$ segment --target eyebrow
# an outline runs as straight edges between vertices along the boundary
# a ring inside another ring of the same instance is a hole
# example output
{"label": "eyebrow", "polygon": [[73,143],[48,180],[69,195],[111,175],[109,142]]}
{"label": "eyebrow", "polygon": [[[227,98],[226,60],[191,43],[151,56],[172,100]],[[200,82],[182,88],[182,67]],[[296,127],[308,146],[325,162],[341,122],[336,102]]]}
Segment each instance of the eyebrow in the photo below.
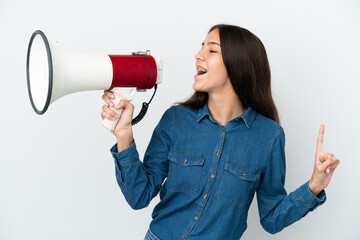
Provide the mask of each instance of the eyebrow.
{"label": "eyebrow", "polygon": [[[207,45],[213,44],[217,45],[221,47],[221,45],[219,43],[215,42],[208,42]],[[204,42],[201,44],[204,45]]]}

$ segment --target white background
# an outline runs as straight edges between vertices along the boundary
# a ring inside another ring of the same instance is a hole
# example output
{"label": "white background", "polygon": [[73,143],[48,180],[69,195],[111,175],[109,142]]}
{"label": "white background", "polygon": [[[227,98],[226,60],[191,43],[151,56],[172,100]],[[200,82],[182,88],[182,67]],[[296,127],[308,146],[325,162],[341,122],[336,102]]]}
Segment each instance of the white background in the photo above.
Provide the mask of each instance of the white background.
{"label": "white background", "polygon": [[[164,111],[175,102],[183,100],[192,94],[192,85],[195,68],[194,54],[198,51],[210,27],[218,23],[234,24],[247,28],[262,40],[267,50],[272,72],[273,95],[280,113],[281,122],[286,134],[287,175],[286,186],[289,193],[309,179],[312,173],[318,128],[322,122],[326,125],[325,138],[325,151],[336,153],[341,162],[327,191],[327,202],[303,219],[275,235],[268,234],[261,227],[255,200],[249,212],[248,228],[242,239],[302,239],[351,240],[360,239],[360,230],[358,222],[360,193],[359,186],[359,108],[360,4],[358,0],[296,1],[120,1],[98,1],[0,0],[0,7],[0,187],[0,240],[85,239],[143,239],[151,219],[151,213],[159,198],[155,198],[146,209],[135,211],[128,206],[115,180],[113,160],[108,150],[114,143],[114,137],[100,125],[101,99],[102,91],[92,91],[73,94],[62,98],[51,105],[45,115],[36,115],[31,106],[27,91],[25,67],[27,47],[31,34],[38,29],[43,30],[50,41],[65,49],[87,53],[129,54],[133,51],[150,49],[153,55],[165,58],[164,81],[161,85],[145,119],[134,130],[139,152],[143,155],[154,128]],[[151,96],[150,92],[135,95],[134,105],[138,108]]]}

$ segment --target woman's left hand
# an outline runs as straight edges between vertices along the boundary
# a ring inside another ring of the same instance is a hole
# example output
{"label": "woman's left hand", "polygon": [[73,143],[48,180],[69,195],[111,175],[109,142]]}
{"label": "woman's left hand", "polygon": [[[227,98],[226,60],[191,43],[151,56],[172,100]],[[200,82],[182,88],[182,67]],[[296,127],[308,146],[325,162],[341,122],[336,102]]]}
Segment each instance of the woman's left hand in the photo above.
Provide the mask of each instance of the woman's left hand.
{"label": "woman's left hand", "polygon": [[320,127],[319,133],[317,141],[317,148],[315,156],[315,164],[313,173],[310,181],[309,182],[309,187],[311,192],[316,196],[324,189],[328,186],[335,170],[341,161],[335,157],[332,153],[323,153],[323,140],[324,136],[325,126],[322,124]]}

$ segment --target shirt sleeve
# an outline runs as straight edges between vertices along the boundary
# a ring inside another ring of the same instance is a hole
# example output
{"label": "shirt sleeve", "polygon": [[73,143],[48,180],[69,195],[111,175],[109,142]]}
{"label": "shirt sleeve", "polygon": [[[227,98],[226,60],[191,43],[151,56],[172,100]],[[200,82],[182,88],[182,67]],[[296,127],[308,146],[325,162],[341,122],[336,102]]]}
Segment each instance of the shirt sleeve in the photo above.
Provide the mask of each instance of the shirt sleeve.
{"label": "shirt sleeve", "polygon": [[257,191],[257,197],[260,219],[261,224],[266,231],[273,234],[278,232],[305,216],[309,212],[315,209],[326,201],[326,196],[324,190],[317,196],[312,195],[307,182],[288,195],[284,187],[285,179],[285,142],[285,137],[283,129],[281,127],[274,141],[271,152],[269,156],[269,162],[267,167],[262,174],[261,182]]}
{"label": "shirt sleeve", "polygon": [[155,129],[153,133],[145,154],[143,162],[140,161],[138,151],[137,152],[135,141],[126,149],[120,152],[117,152],[117,143],[110,150],[115,162],[115,171],[117,182],[128,204],[134,209],[139,209],[147,207],[152,199],[157,195],[168,172],[168,155],[171,141],[172,121],[172,110],[170,107],[164,114]]}

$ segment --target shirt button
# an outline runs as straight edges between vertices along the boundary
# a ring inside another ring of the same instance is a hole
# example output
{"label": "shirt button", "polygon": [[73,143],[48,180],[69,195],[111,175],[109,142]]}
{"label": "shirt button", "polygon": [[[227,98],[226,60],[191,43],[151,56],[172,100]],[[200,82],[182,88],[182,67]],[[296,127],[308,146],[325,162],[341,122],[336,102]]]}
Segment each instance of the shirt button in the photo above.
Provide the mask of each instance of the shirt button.
{"label": "shirt button", "polygon": [[213,174],[211,174],[211,179],[214,179],[215,177],[215,175]]}
{"label": "shirt button", "polygon": [[220,152],[218,151],[217,150],[216,155],[219,156]]}
{"label": "shirt button", "polygon": [[221,134],[224,135],[224,131],[222,131]]}
{"label": "shirt button", "polygon": [[204,198],[205,199],[207,199],[207,195],[205,193]]}
{"label": "shirt button", "polygon": [[245,176],[245,172],[243,172],[242,171],[241,176]]}
{"label": "shirt button", "polygon": [[239,119],[237,118],[234,120],[239,121]]}
{"label": "shirt button", "polygon": [[184,161],[185,165],[186,164],[188,160],[186,158]]}
{"label": "shirt button", "polygon": [[184,235],[182,235],[182,239],[185,239],[187,237]]}
{"label": "shirt button", "polygon": [[197,220],[198,220],[198,216],[195,216],[194,219]]}

